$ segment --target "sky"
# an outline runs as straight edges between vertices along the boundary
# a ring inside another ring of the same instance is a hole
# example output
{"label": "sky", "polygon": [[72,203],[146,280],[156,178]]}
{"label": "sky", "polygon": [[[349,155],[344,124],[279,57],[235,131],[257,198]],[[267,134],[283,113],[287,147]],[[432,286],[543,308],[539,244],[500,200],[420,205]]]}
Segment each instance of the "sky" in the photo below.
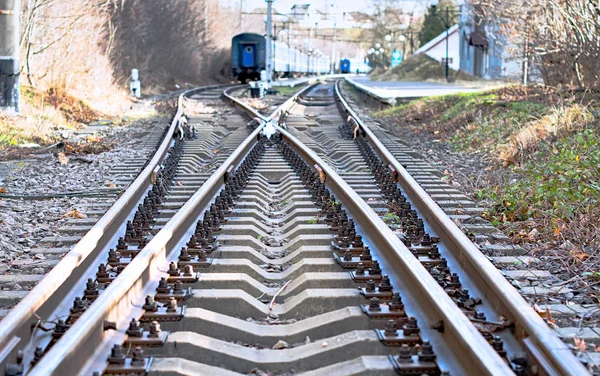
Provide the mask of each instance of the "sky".
{"label": "sky", "polygon": [[[294,4],[310,4],[322,10],[328,4],[335,4],[335,7],[339,13],[356,11],[369,12],[372,8],[372,2],[369,0],[308,0],[276,0],[273,4],[275,8],[282,13],[287,13]],[[395,2],[408,11],[421,12],[432,0],[396,0]],[[265,0],[230,0],[226,2],[230,4],[232,3],[242,1],[244,2],[244,9],[247,11],[257,8],[265,7],[266,3]]]}

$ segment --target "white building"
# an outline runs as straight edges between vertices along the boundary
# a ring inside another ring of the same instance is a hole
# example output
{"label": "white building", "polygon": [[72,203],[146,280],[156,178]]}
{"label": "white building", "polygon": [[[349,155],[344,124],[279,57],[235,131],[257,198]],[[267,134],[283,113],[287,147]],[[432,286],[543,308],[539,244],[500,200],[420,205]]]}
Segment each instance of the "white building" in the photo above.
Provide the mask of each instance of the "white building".
{"label": "white building", "polygon": [[[446,51],[446,38],[447,32],[445,31],[415,51],[415,55],[420,53],[424,53],[427,55],[445,65]],[[460,44],[459,41],[458,24],[451,27],[448,31],[448,59],[449,67],[454,70],[458,70],[460,67],[460,53],[459,48]]]}

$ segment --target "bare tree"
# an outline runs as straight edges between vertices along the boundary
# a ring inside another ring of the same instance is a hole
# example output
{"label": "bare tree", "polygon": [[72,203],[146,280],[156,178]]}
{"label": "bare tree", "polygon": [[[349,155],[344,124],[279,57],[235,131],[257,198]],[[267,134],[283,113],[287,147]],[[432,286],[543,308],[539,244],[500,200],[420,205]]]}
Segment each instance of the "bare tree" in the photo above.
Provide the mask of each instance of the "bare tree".
{"label": "bare tree", "polygon": [[600,90],[600,66],[596,63],[600,58],[600,2],[592,0],[471,0],[467,3],[472,6],[481,22],[491,22],[500,25],[499,32],[504,34],[519,47],[512,52],[526,61],[533,59],[536,63],[546,84],[553,85],[563,84],[574,85],[584,89]]}

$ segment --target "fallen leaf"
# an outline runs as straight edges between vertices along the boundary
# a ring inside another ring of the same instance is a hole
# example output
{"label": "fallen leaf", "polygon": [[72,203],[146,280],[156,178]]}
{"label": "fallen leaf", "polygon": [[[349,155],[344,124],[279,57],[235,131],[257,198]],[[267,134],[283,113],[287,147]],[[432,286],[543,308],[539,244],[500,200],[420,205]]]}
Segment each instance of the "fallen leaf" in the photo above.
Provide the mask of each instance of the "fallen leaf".
{"label": "fallen leaf", "polygon": [[582,338],[575,337],[573,338],[575,347],[579,349],[579,350],[583,352],[587,352],[587,346],[584,339]]}
{"label": "fallen leaf", "polygon": [[2,187],[1,189],[0,187],[0,194],[4,194],[8,193],[8,192],[7,188]]}
{"label": "fallen leaf", "polygon": [[548,322],[552,324],[555,324],[555,320],[553,319],[550,311],[548,307],[547,306],[545,310],[538,306],[540,305],[534,304],[533,308],[539,316]]}
{"label": "fallen leaf", "polygon": [[61,217],[66,218],[83,219],[85,216],[80,212],[76,209],[73,209],[64,214],[64,215]]}
{"label": "fallen leaf", "polygon": [[68,164],[69,159],[66,156],[64,152],[60,152],[57,157],[58,161],[61,165],[65,165]]}

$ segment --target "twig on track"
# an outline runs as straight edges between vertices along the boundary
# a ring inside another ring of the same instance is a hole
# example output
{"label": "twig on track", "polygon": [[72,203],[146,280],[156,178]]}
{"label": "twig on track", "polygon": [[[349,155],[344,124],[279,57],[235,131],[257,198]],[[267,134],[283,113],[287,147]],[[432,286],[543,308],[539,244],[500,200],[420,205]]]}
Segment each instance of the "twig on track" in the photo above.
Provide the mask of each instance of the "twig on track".
{"label": "twig on track", "polygon": [[272,308],[274,304],[275,300],[280,293],[286,288],[289,283],[291,283],[291,279],[290,281],[286,282],[276,293],[273,297],[269,305],[269,311],[272,311]]}

